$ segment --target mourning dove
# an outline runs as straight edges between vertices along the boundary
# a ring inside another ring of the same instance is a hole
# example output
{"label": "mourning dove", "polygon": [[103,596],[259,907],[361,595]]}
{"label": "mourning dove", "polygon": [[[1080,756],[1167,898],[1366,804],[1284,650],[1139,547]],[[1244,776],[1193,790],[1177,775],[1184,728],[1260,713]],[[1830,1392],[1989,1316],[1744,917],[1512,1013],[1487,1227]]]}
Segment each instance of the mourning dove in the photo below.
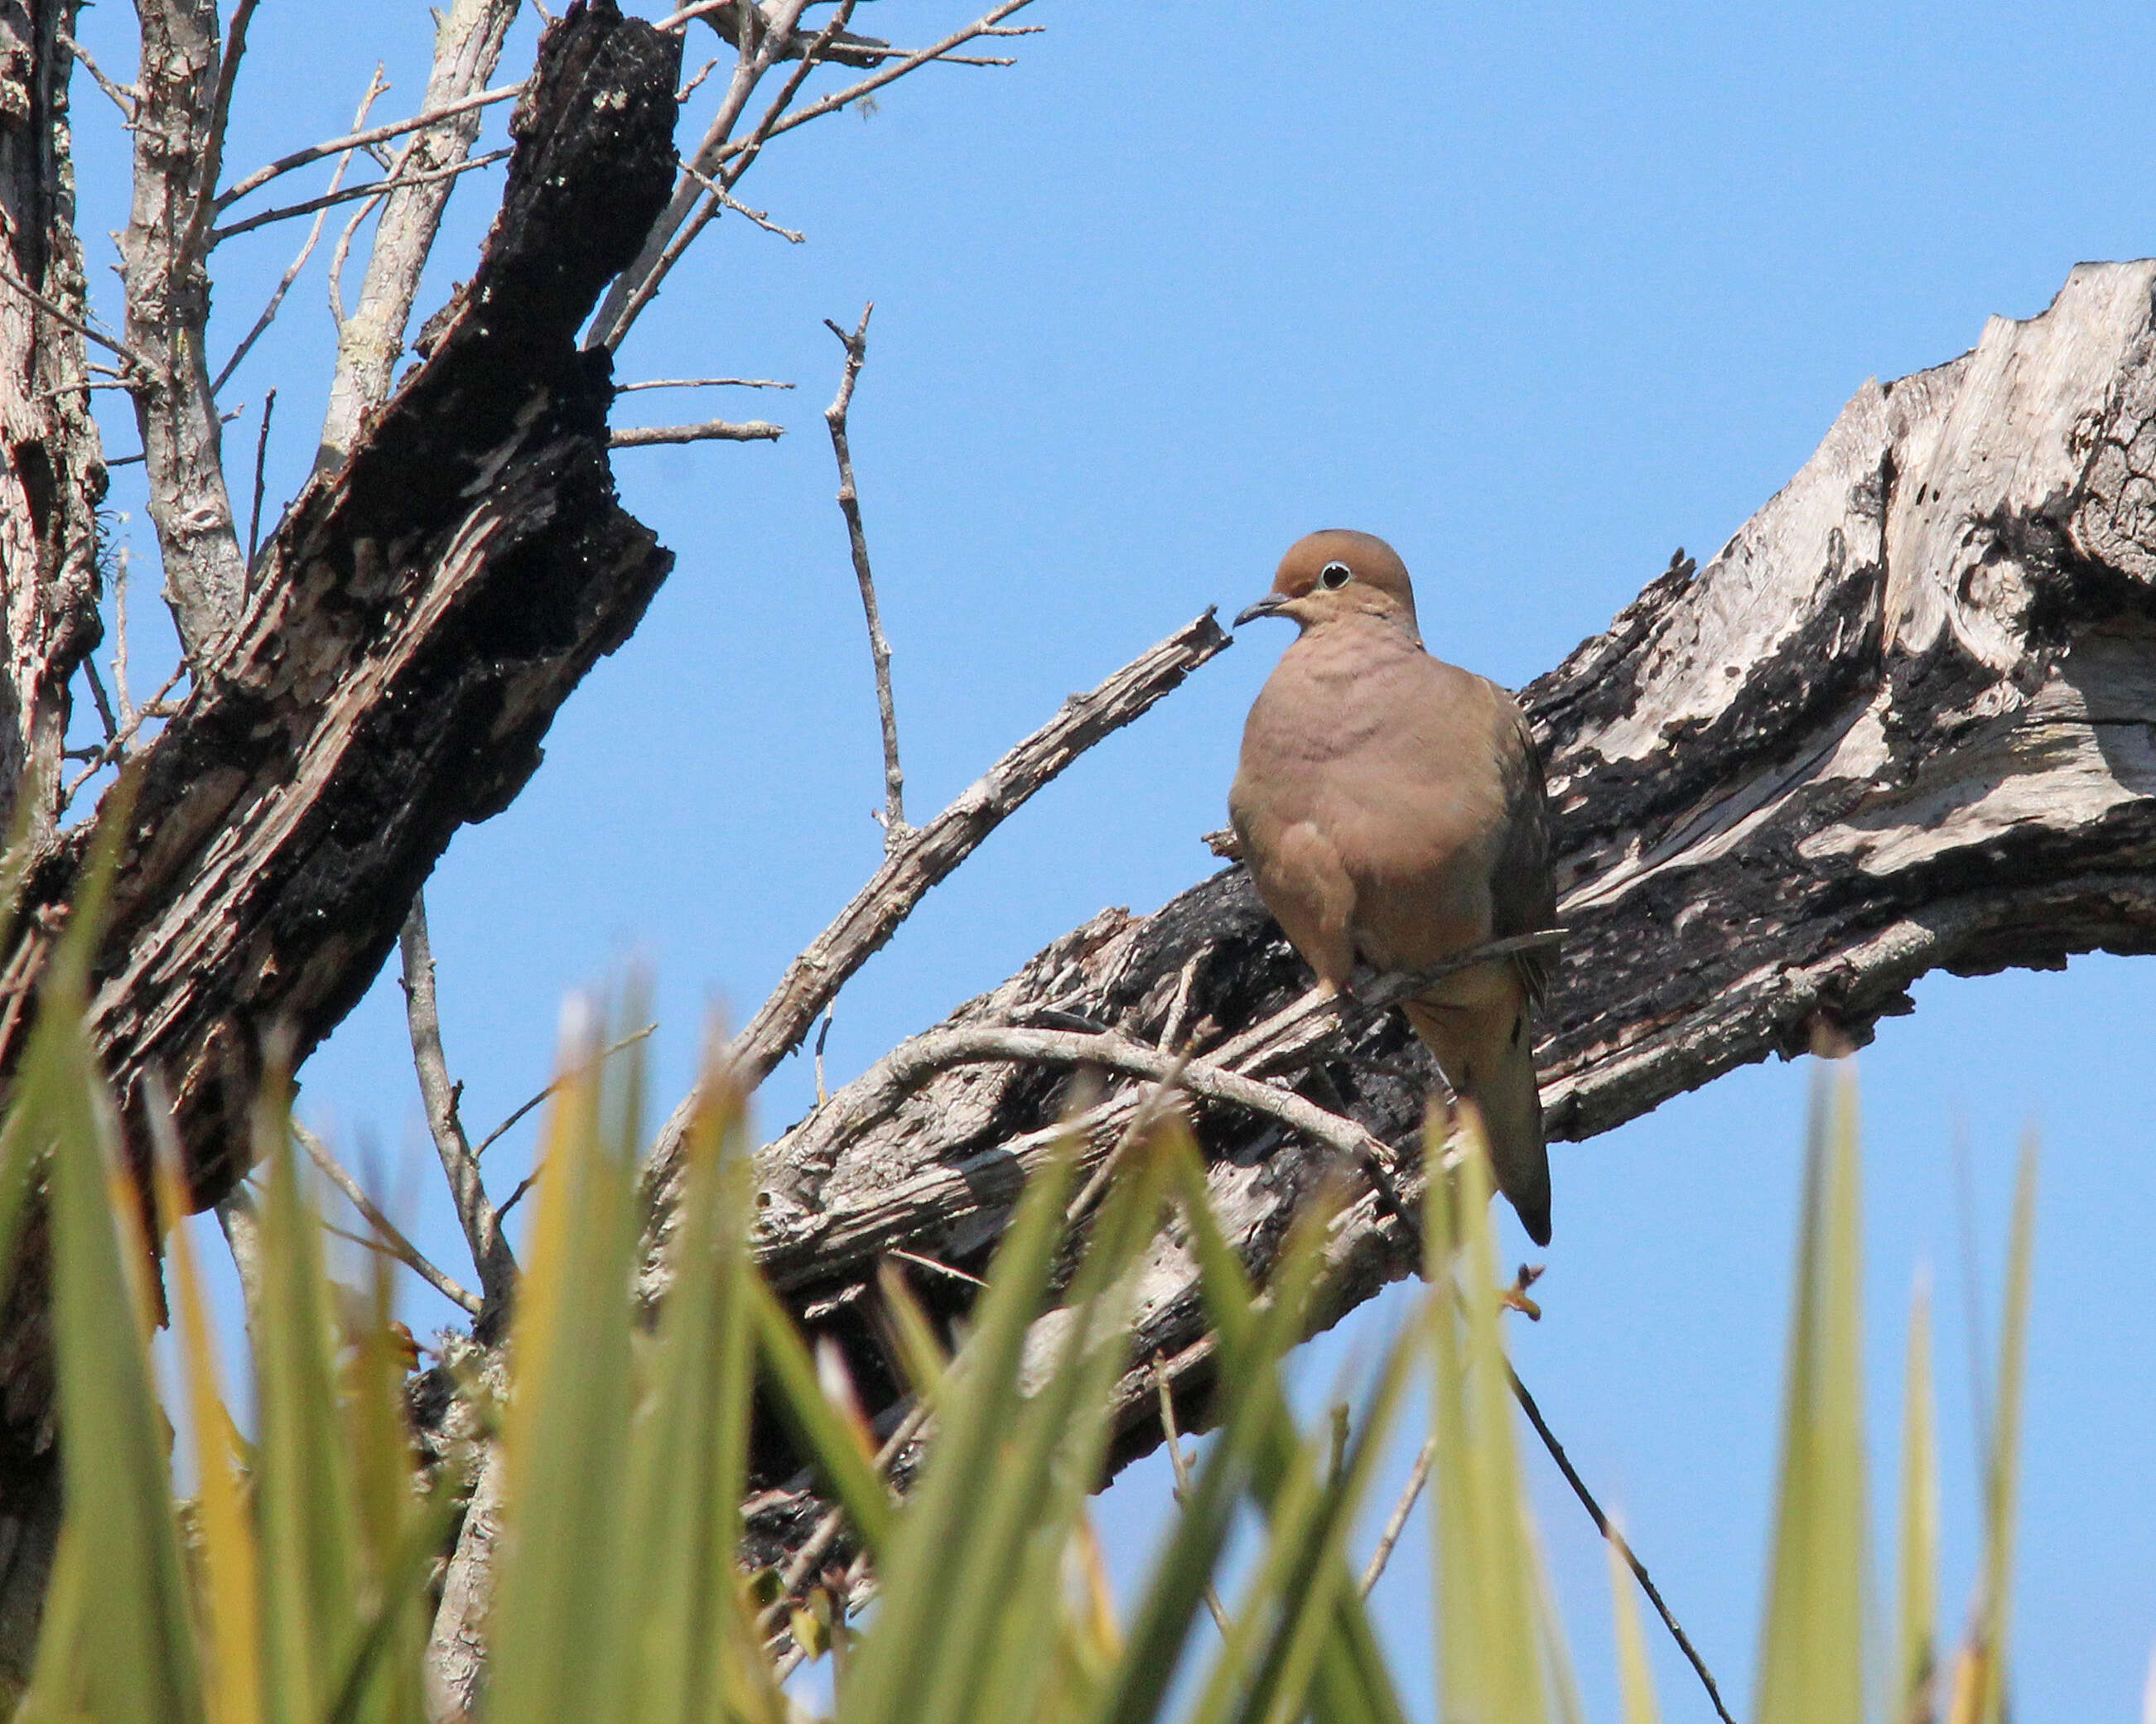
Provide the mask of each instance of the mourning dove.
{"label": "mourning dove", "polygon": [[[1389,544],[1362,531],[1327,531],[1301,538],[1283,557],[1270,593],[1235,619],[1286,616],[1301,629],[1250,709],[1229,801],[1230,819],[1260,897],[1325,985],[1344,988],[1359,959],[1381,972],[1425,970],[1481,943],[1551,926],[1555,914],[1541,764],[1518,704],[1497,684],[1435,659],[1423,647],[1409,572]],[[1455,1093],[1476,1103],[1488,1137],[1496,1180],[1537,1244],[1549,1241],[1550,1177],[1532,1054],[1532,1014],[1547,977],[1538,953],[1473,967],[1404,1003],[1404,1010]]]}

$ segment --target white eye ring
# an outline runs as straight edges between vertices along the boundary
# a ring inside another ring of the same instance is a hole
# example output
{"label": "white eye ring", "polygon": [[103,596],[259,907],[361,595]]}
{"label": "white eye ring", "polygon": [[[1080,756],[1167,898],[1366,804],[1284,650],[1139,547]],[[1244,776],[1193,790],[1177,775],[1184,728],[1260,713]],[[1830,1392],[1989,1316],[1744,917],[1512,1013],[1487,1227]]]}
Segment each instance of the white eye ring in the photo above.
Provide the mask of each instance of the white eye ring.
{"label": "white eye ring", "polygon": [[1346,585],[1352,577],[1352,571],[1344,562],[1332,562],[1325,565],[1319,573],[1318,584],[1327,590],[1337,590]]}

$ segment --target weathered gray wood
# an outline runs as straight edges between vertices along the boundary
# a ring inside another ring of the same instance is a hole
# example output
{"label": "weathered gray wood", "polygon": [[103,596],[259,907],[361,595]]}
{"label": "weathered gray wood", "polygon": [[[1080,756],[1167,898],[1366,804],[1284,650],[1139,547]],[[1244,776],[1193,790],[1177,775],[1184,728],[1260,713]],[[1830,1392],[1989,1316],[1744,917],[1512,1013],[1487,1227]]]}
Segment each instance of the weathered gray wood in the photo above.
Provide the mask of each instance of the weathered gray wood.
{"label": "weathered gray wood", "polygon": [[[1930,372],[1858,390],[1805,468],[1701,570],[1681,557],[1630,608],[1522,695],[1548,762],[1566,943],[1558,959],[1539,1053],[1553,1135],[1590,1137],[1743,1063],[1804,1049],[1816,1034],[1861,1044],[1926,971],[2060,966],[2074,952],[2156,950],[2156,264],[2082,265],[2041,317],[1990,322],[1974,351]],[[865,1393],[895,1396],[870,1320],[874,1255],[892,1245],[978,1272],[1023,1173],[1013,1149],[1052,1120],[1067,1089],[1061,1070],[976,1061],[937,1072],[891,1107],[872,1071],[766,1150],[761,1257],[801,1307],[846,1345]],[[1200,1053],[1289,1003],[1309,979],[1234,867],[1146,916],[1104,911],[940,1028],[1087,1020],[1146,1042],[1195,1023]],[[1224,1220],[1260,1268],[1301,1198],[1337,1165],[1337,1155],[1229,1107],[1206,1105],[1197,1120]],[[1323,1074],[1354,1119],[1409,1153],[1431,1070],[1396,1019],[1370,1029]],[[1209,1359],[1188,1261],[1163,1242],[1146,1283],[1140,1333],[1200,1417]],[[1336,1230],[1339,1274],[1326,1320],[1413,1267],[1413,1240],[1372,1193]],[[1148,1366],[1125,1383],[1123,1456],[1155,1442]],[[963,1284],[921,1275],[915,1286],[937,1309],[955,1309]],[[795,1505],[769,1499],[767,1532],[783,1543]]]}

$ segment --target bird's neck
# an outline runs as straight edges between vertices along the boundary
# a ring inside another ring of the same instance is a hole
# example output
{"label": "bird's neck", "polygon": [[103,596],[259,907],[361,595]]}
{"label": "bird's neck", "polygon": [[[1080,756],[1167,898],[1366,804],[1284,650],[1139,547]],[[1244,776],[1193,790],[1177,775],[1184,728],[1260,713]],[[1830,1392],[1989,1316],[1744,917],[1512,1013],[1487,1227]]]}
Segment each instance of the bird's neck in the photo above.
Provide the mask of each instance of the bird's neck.
{"label": "bird's neck", "polygon": [[1411,618],[1358,611],[1329,618],[1305,629],[1289,651],[1319,675],[1337,667],[1342,675],[1364,671],[1392,658],[1423,655],[1425,649]]}

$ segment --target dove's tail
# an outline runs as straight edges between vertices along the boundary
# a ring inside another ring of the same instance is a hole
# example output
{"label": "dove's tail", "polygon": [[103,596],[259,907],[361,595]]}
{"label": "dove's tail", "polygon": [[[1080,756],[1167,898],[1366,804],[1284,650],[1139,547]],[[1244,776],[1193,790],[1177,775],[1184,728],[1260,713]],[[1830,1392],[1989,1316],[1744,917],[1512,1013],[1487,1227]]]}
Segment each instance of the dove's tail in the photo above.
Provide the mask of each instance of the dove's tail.
{"label": "dove's tail", "polygon": [[1551,1188],[1543,1115],[1532,1056],[1533,1032],[1523,989],[1513,989],[1512,998],[1468,1007],[1410,1000],[1403,1005],[1417,1034],[1431,1050],[1455,1093],[1476,1103],[1486,1131],[1496,1184],[1515,1208],[1525,1229],[1537,1245],[1548,1245],[1551,1236]]}

